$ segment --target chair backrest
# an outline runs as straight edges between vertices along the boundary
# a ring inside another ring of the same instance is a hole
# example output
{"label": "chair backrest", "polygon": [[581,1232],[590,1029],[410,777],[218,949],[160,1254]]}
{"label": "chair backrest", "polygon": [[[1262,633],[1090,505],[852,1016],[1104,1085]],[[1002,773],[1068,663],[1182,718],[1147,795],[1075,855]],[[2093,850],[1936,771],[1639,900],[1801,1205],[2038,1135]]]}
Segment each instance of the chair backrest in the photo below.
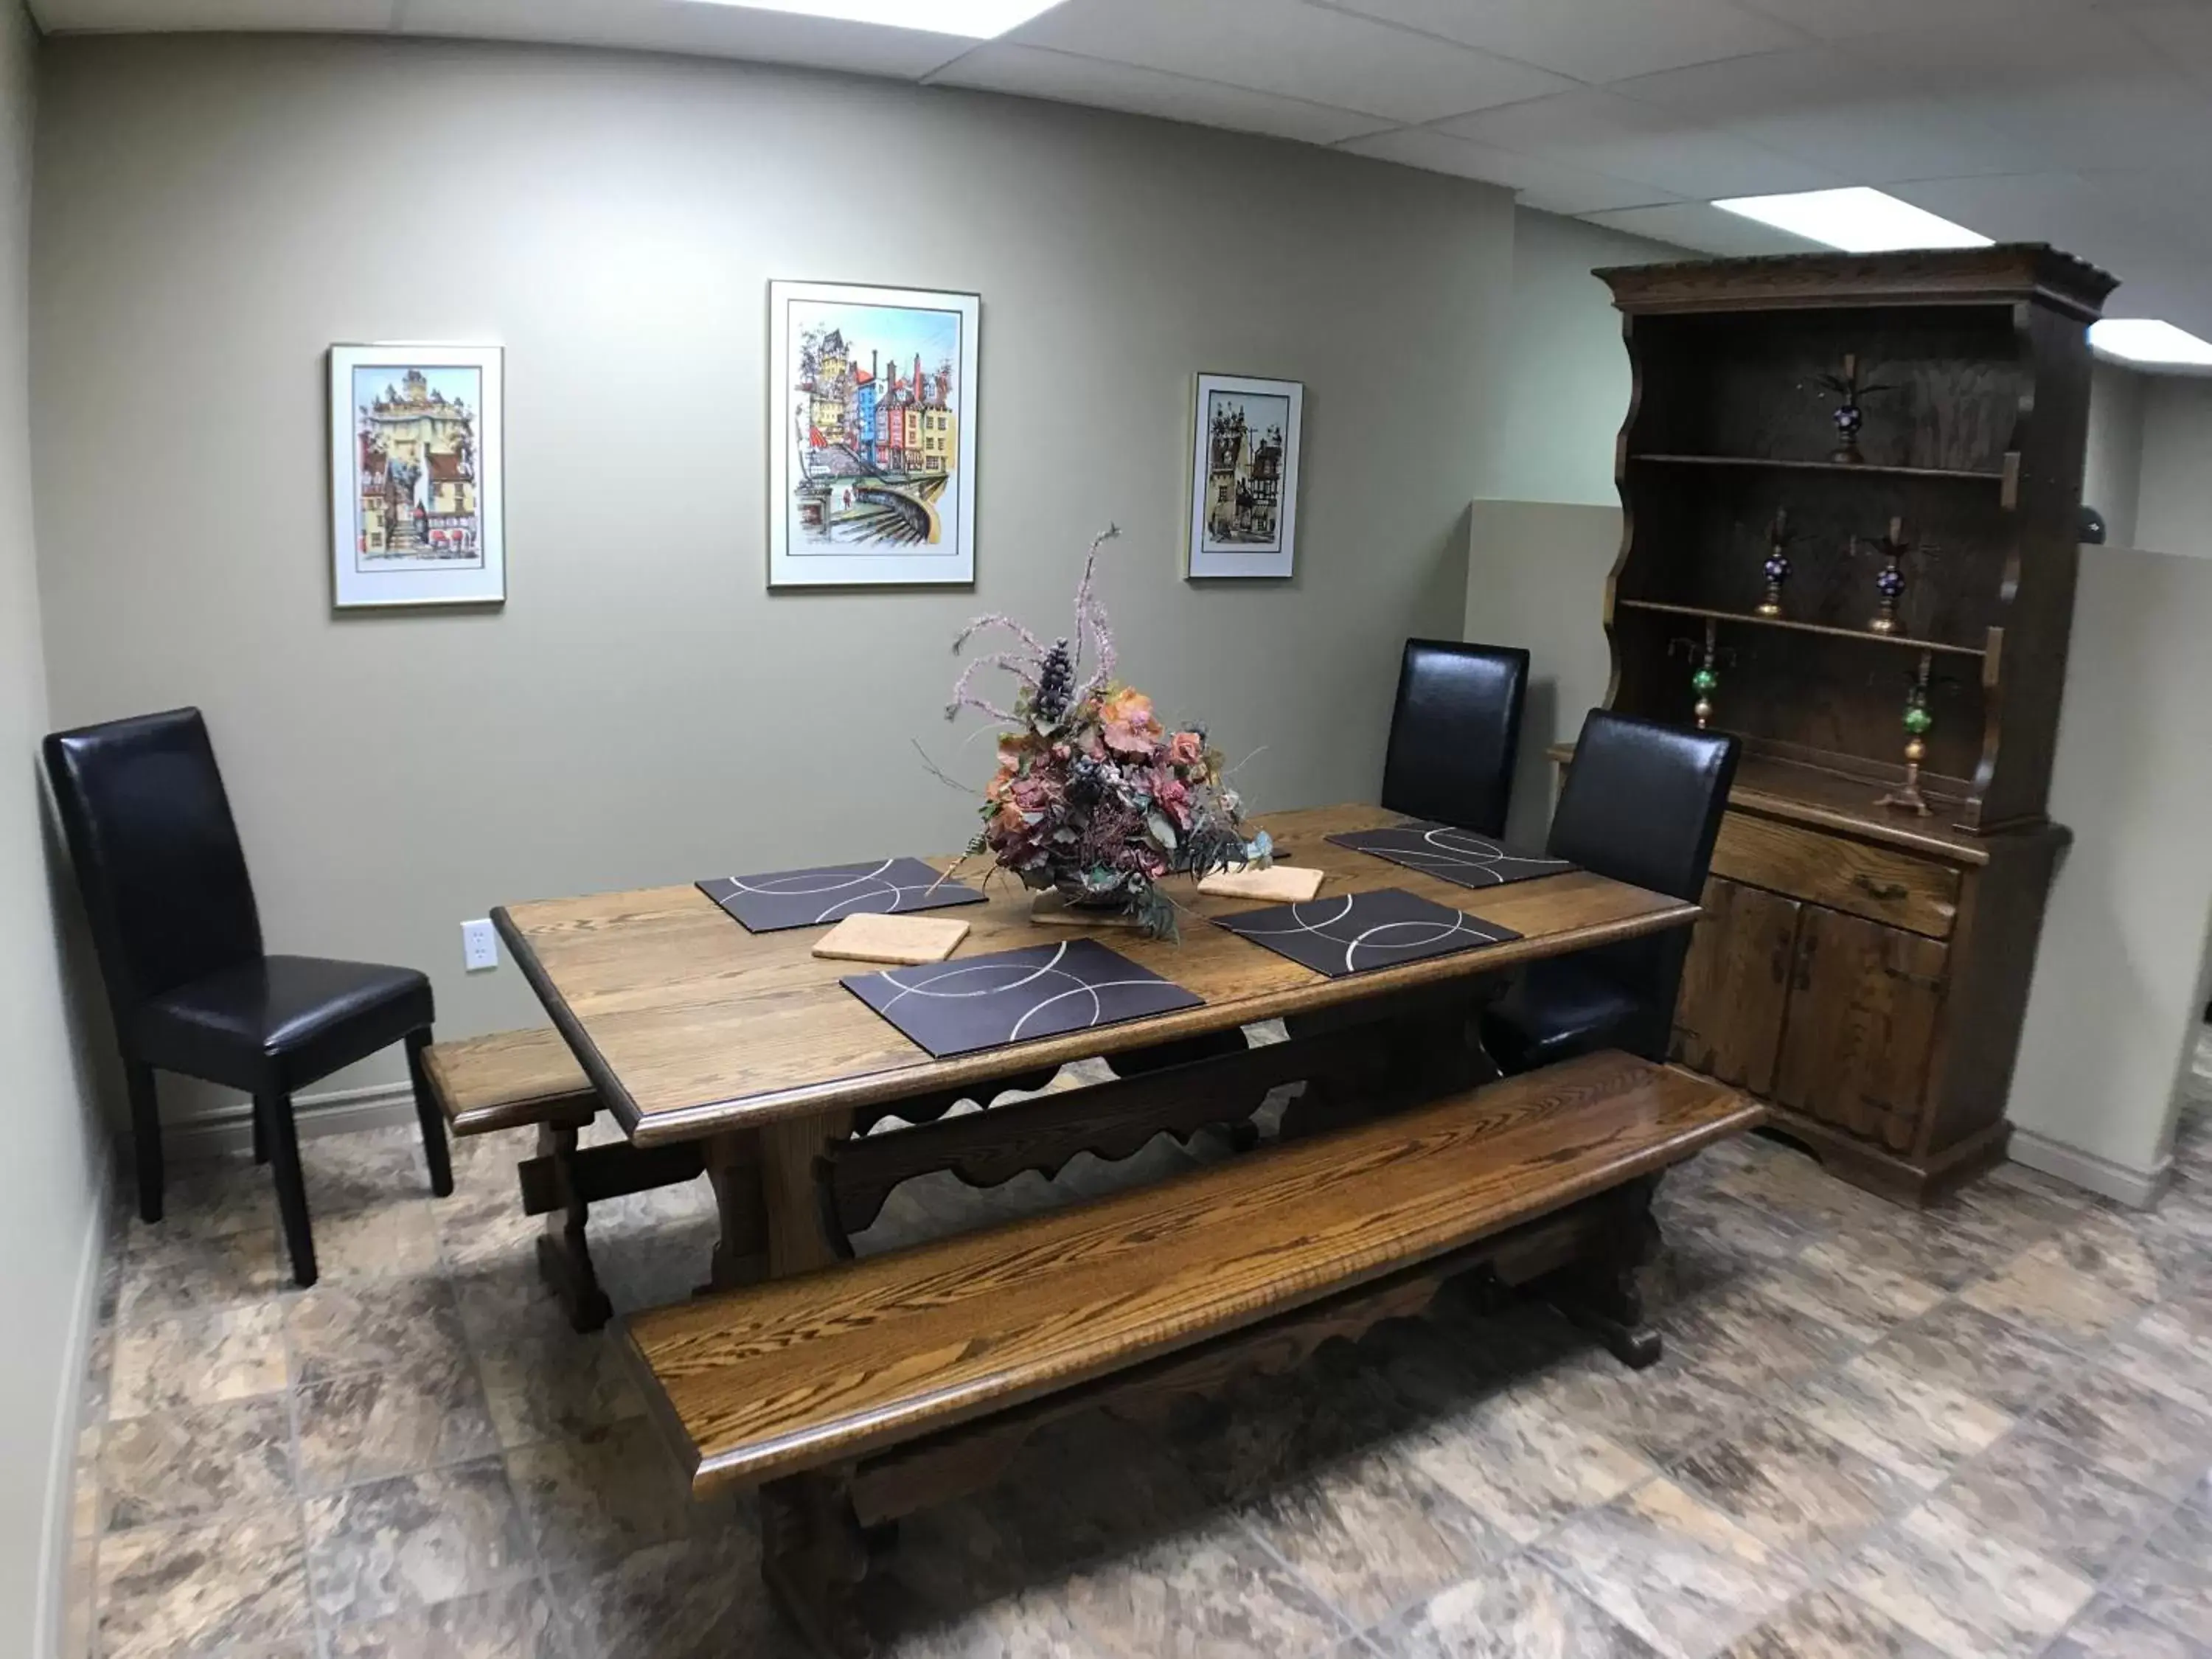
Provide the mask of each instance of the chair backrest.
{"label": "chair backrest", "polygon": [[127,1035],[131,1012],[141,1000],[263,953],[258,912],[240,842],[204,720],[197,708],[183,708],[49,735],[44,742],[45,761],[118,1028]]}
{"label": "chair backrest", "polygon": [[[1741,748],[1735,737],[1672,726],[1595,708],[1587,717],[1561,789],[1548,842],[1548,852],[1595,872],[1693,902],[1701,898]],[[1634,1048],[1648,1055],[1663,1055],[1691,930],[1677,928],[1583,953],[1577,957],[1646,1005],[1651,1029]]]}
{"label": "chair backrest", "polygon": [[1416,639],[1406,642],[1388,750],[1380,803],[1388,810],[1445,823],[1495,837],[1504,833],[1516,757],[1530,659],[1525,649]]}

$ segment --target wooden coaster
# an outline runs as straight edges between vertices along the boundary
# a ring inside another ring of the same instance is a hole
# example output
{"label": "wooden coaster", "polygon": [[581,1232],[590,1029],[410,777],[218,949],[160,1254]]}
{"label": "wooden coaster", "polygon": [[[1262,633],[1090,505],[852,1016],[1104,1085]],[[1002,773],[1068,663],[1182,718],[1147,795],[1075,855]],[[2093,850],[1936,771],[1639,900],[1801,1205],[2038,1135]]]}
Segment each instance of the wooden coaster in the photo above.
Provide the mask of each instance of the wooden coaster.
{"label": "wooden coaster", "polygon": [[842,920],[812,946],[811,955],[823,958],[914,965],[943,961],[951,956],[970,931],[969,922],[954,918],[904,914],[855,914]]}
{"label": "wooden coaster", "polygon": [[1276,866],[1267,868],[1214,872],[1198,883],[1198,892],[1211,896],[1297,902],[1313,899],[1322,883],[1325,873],[1319,869]]}

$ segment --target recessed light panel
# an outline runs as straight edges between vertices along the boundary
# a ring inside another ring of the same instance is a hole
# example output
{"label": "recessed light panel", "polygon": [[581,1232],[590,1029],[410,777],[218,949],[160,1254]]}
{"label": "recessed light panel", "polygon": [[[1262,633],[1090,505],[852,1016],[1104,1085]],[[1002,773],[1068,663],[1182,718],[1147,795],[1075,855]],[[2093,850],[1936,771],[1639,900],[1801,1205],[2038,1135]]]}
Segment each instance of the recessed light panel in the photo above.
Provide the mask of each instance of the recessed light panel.
{"label": "recessed light panel", "polygon": [[982,40],[994,39],[1060,3],[1062,0],[705,0],[708,3]]}
{"label": "recessed light panel", "polygon": [[2094,323],[2088,334],[2093,349],[2109,356],[2143,364],[2212,368],[2212,343],[2161,319],[2108,319]]}
{"label": "recessed light panel", "polygon": [[1862,186],[1821,191],[1717,200],[1715,207],[1844,251],[1857,252],[1990,246],[1990,239],[1879,191]]}

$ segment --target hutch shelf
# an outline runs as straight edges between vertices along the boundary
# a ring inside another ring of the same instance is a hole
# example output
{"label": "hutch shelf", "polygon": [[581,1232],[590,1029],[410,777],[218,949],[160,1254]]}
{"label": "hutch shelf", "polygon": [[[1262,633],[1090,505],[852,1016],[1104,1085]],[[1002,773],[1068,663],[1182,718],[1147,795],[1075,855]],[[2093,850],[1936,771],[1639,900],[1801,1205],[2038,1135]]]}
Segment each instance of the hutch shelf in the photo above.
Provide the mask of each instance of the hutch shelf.
{"label": "hutch shelf", "polygon": [[2050,879],[2069,834],[2045,814],[2074,594],[2090,364],[2086,335],[2113,282],[2093,265],[2039,245],[1867,256],[1818,254],[1601,270],[1623,316],[1635,387],[1616,457],[1626,529],[1605,604],[1613,665],[1610,708],[1737,732],[1745,744],[1676,1013],[1675,1059],[1765,1099],[1776,1127],[1858,1183],[1905,1200],[1928,1202],[2001,1158],[2009,1133],[2003,1114]]}

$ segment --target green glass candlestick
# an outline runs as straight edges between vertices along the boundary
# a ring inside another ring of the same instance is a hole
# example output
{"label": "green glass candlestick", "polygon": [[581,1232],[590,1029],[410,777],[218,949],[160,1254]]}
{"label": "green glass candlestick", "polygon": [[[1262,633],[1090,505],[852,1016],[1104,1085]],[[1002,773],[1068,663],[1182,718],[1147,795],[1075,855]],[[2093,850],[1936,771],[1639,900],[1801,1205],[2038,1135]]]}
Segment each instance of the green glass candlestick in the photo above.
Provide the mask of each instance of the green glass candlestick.
{"label": "green glass candlestick", "polygon": [[1908,738],[1904,749],[1905,777],[1902,788],[1882,796],[1877,804],[1926,817],[1932,813],[1919,788],[1920,770],[1926,754],[1925,738],[1935,723],[1928,704],[1928,690],[1933,653],[1922,653],[1915,680],[1909,690],[1901,722]]}

